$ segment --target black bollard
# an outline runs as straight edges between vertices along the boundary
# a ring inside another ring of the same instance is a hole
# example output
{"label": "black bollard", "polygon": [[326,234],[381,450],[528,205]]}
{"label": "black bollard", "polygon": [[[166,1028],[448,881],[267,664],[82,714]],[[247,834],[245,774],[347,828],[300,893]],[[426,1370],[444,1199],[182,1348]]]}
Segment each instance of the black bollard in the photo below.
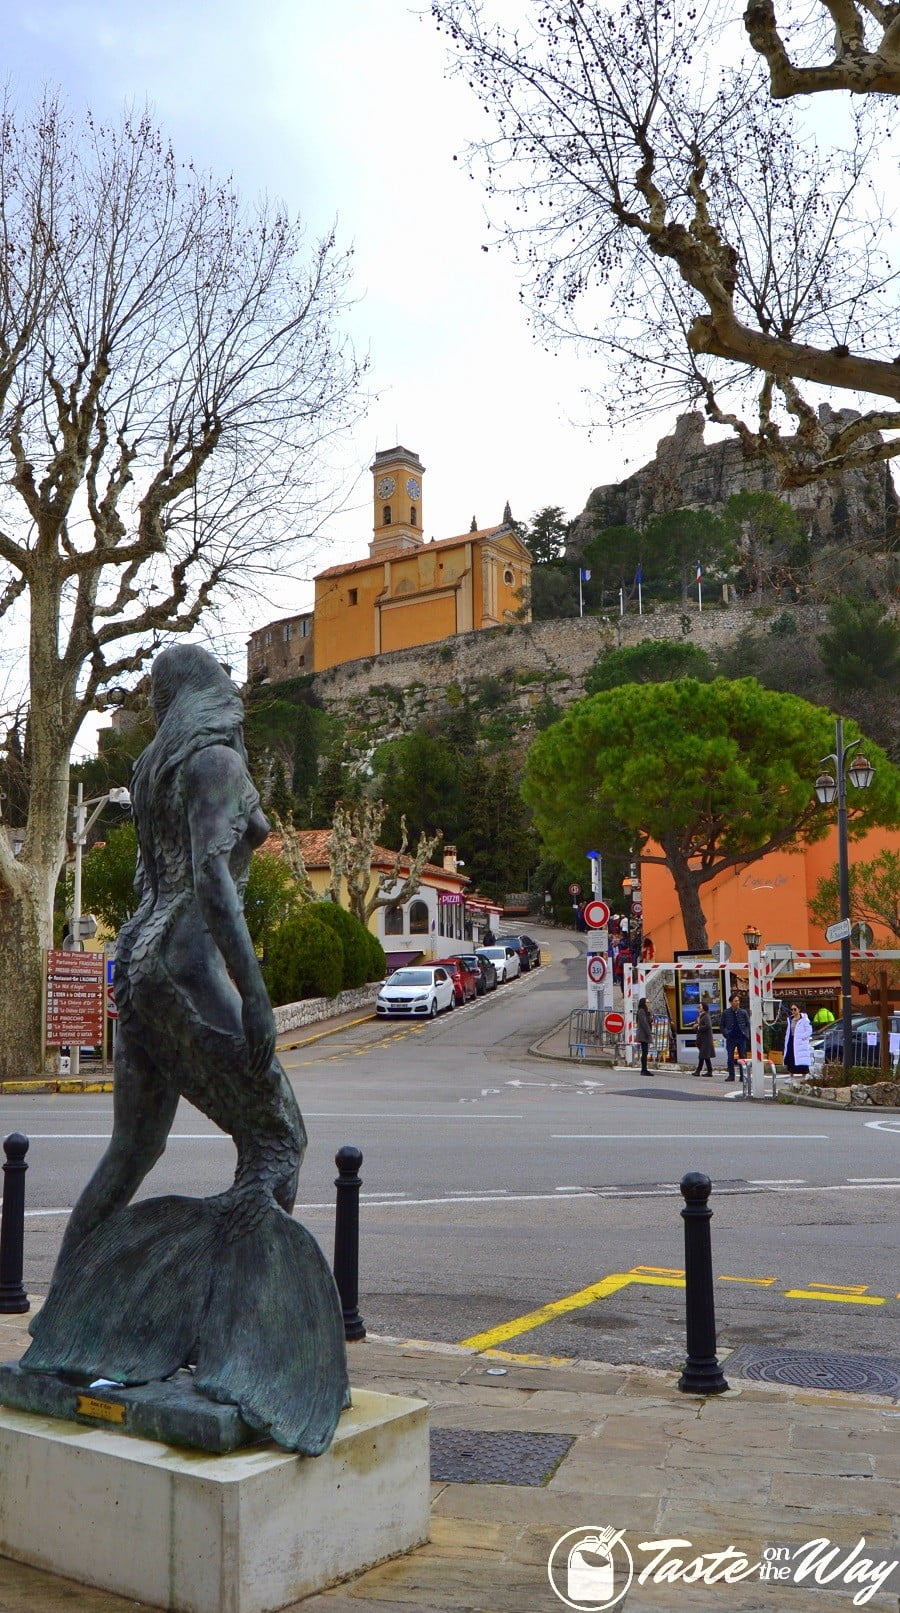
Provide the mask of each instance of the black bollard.
{"label": "black bollard", "polygon": [[348,1342],[360,1341],[366,1337],[366,1329],[358,1307],[359,1227],[359,1196],[361,1185],[359,1171],[363,1157],[359,1149],[351,1145],[344,1145],[337,1152],[334,1160],[340,1175],[334,1180],[337,1191],[335,1225],[333,1271],[341,1302],[344,1322],[345,1338]]}
{"label": "black bollard", "polygon": [[28,1169],[25,1159],[29,1146],[28,1137],[15,1131],[4,1140],[3,1145],[6,1161],[2,1167],[4,1177],[2,1211],[0,1215],[0,1314],[18,1314],[26,1312],[31,1308],[23,1283],[25,1173]]}
{"label": "black bollard", "polygon": [[711,1211],[708,1205],[711,1188],[710,1178],[699,1172],[689,1172],[683,1178],[679,1186],[686,1203],[681,1213],[685,1223],[685,1271],[687,1356],[677,1387],[683,1392],[703,1395],[721,1393],[729,1388],[716,1358],[716,1334],[710,1232]]}

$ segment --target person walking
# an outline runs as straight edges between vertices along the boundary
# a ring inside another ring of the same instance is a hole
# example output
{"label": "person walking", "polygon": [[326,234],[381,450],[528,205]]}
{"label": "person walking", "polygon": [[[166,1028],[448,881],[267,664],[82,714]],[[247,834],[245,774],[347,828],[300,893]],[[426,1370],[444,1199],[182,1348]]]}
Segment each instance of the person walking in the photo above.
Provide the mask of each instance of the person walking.
{"label": "person walking", "polygon": [[783,1059],[784,1067],[791,1074],[809,1075],[812,1029],[808,1015],[794,1002],[790,1007]]}
{"label": "person walking", "polygon": [[640,1074],[647,1076],[654,1074],[648,1069],[648,1052],[652,1037],[652,1023],[646,997],[640,997],[636,1012],[636,1039],[641,1049],[641,1065]]}
{"label": "person walking", "polygon": [[740,994],[736,990],[731,993],[729,1006],[722,1016],[720,1028],[725,1036],[728,1067],[726,1083],[736,1081],[735,1054],[741,1063],[749,1050],[751,1030],[749,1014],[740,1004]]}
{"label": "person walking", "polygon": [[[710,1011],[710,998],[705,994],[701,1000],[701,1008],[696,1022],[695,1030],[698,1059],[697,1069],[693,1072],[694,1077],[713,1077],[712,1061],[715,1051],[715,1046]],[[705,1062],[706,1069],[702,1070]]]}
{"label": "person walking", "polygon": [[836,1016],[827,1004],[823,1004],[817,1011],[813,1017],[812,1024],[816,1029],[823,1029],[836,1022]]}

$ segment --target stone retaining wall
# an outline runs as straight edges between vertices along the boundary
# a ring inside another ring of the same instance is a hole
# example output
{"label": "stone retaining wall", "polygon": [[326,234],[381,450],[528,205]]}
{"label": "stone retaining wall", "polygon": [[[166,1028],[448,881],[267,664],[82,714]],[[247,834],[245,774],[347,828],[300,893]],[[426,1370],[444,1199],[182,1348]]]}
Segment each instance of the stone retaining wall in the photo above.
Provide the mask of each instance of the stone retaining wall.
{"label": "stone retaining wall", "polygon": [[700,612],[695,601],[681,610],[652,611],[641,616],[564,618],[454,635],[440,642],[345,663],[316,673],[314,689],[329,709],[352,711],[377,695],[389,705],[419,691],[423,702],[443,698],[451,685],[463,688],[483,678],[497,678],[509,683],[509,698],[526,710],[548,695],[562,705],[583,695],[585,675],[602,652],[650,640],[692,643],[710,651],[723,647],[748,628],[765,631],[768,622],[785,610],[794,617],[800,634],[811,635],[827,625],[824,606],[770,606],[758,615],[748,607],[712,605]]}
{"label": "stone retaining wall", "polygon": [[826,1086],[810,1082],[802,1082],[793,1089],[800,1095],[855,1107],[871,1106],[900,1108],[900,1081],[883,1081],[869,1084],[854,1084],[842,1087]]}
{"label": "stone retaining wall", "polygon": [[362,987],[341,992],[334,998],[317,998],[279,1006],[274,1009],[276,1028],[279,1033],[307,1026],[349,1012],[373,1007],[380,983],[371,983]]}

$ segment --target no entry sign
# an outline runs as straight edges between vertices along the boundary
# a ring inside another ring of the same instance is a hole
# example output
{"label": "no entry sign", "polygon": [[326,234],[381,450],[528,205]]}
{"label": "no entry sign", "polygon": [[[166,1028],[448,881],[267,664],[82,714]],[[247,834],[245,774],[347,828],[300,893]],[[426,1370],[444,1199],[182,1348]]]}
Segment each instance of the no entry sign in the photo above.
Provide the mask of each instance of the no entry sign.
{"label": "no entry sign", "polygon": [[610,1034],[616,1035],[621,1034],[625,1027],[625,1020],[623,1015],[617,1011],[611,1011],[605,1015],[604,1022],[604,1028]]}
{"label": "no entry sign", "polygon": [[597,897],[585,904],[583,912],[584,922],[591,928],[603,929],[608,926],[610,915],[610,909],[604,901]]}

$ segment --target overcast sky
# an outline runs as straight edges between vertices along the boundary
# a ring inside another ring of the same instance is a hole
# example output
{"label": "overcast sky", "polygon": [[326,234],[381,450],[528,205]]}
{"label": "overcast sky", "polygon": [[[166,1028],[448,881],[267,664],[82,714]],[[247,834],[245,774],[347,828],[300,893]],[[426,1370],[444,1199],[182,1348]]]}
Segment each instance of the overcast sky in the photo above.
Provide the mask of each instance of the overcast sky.
{"label": "overcast sky", "polygon": [[[529,333],[513,265],[504,254],[481,250],[490,238],[479,184],[454,159],[486,117],[464,83],[447,77],[443,42],[429,19],[393,0],[263,0],[153,0],[29,0],[28,6],[4,8],[3,58],[13,96],[25,108],[46,84],[61,87],[77,109],[86,102],[100,115],[116,114],[126,100],[149,102],[180,156],[233,179],[251,199],[263,191],[282,198],[320,234],[337,218],[340,242],[355,245],[357,304],[349,319],[356,346],[370,355],[373,403],[347,446],[341,490],[346,507],[329,523],[320,549],[302,569],[309,576],[325,566],[364,555],[371,532],[370,463],[374,451],[400,442],[418,452],[426,468],[422,511],[427,536],[444,537],[500,520],[506,499],[520,520],[551,503],[577,515],[595,484],[619,479],[652,455],[654,442],[670,425],[657,420],[638,437],[589,437],[586,388],[603,382],[596,365],[540,351]],[[248,627],[311,602],[310,586],[294,582],[267,605],[253,603]]]}

